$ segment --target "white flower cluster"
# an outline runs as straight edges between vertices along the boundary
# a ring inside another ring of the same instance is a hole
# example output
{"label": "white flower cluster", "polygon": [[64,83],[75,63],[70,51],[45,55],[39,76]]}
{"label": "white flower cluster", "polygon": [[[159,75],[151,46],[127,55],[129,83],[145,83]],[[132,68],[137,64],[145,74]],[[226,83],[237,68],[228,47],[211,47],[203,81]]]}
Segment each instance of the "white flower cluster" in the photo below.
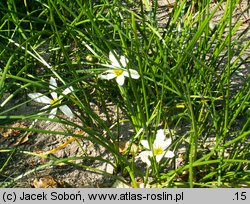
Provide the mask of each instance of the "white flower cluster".
{"label": "white flower cluster", "polygon": [[[64,96],[72,92],[73,92],[73,87],[69,86],[71,87],[66,88],[62,93],[62,95],[58,96],[58,94],[54,91],[51,92],[51,95],[52,99],[46,96],[41,93],[32,93],[28,94],[29,97],[35,101],[41,103],[46,104],[48,104],[41,109],[42,110],[49,108],[51,106],[57,106],[53,108],[52,108],[49,115],[49,118],[54,118],[56,115],[58,107],[57,105],[60,105],[63,98],[63,96]],[[67,105],[63,105],[59,106],[59,108],[65,115],[71,118],[75,117],[71,110]],[[50,86],[49,84],[50,89],[54,90],[57,88],[57,84],[55,78],[51,77],[50,80]]]}
{"label": "white flower cluster", "polygon": [[109,54],[109,58],[111,62],[111,65],[108,66],[112,68],[99,75],[100,78],[108,80],[116,78],[116,82],[121,86],[123,86],[125,79],[125,77],[130,77],[134,79],[138,79],[140,76],[136,70],[132,69],[125,69],[127,65],[128,61],[128,59],[123,56],[119,56],[119,62],[115,56],[116,55],[117,56],[116,52],[114,50],[115,55],[111,52]]}
{"label": "white flower cluster", "polygon": [[168,150],[166,152],[166,150],[170,145],[172,141],[171,138],[166,138],[163,129],[159,129],[157,132],[156,137],[153,144],[151,149],[150,146],[147,140],[142,140],[141,143],[143,147],[147,149],[147,150],[141,152],[138,156],[138,158],[139,158],[149,166],[151,166],[151,162],[150,157],[152,157],[154,156],[157,162],[160,162],[163,157],[168,158],[173,158],[175,155],[172,151]]}

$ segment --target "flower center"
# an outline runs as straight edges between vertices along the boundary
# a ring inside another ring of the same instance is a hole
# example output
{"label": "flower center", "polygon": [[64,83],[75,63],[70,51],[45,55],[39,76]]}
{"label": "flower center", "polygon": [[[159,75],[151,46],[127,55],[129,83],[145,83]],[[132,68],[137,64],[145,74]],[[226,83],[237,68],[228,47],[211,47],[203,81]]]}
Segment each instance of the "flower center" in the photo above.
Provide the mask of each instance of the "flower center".
{"label": "flower center", "polygon": [[55,98],[50,102],[51,106],[56,106],[56,105],[60,104],[60,102],[58,98]]}
{"label": "flower center", "polygon": [[164,150],[163,151],[162,147],[156,147],[158,148],[154,148],[153,151],[154,151],[154,155],[159,155],[163,154]]}
{"label": "flower center", "polygon": [[116,69],[115,68],[114,73],[117,77],[121,75],[122,75],[123,71],[124,70]]}

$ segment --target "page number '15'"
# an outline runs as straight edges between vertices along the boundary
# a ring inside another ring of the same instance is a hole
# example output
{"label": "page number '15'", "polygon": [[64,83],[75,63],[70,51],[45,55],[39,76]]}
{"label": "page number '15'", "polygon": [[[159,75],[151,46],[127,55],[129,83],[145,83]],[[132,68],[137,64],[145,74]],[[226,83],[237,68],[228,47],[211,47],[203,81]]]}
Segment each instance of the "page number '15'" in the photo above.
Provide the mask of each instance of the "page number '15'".
{"label": "page number '15'", "polygon": [[246,200],[247,198],[246,192],[236,192],[234,195],[236,196],[232,199],[235,200]]}

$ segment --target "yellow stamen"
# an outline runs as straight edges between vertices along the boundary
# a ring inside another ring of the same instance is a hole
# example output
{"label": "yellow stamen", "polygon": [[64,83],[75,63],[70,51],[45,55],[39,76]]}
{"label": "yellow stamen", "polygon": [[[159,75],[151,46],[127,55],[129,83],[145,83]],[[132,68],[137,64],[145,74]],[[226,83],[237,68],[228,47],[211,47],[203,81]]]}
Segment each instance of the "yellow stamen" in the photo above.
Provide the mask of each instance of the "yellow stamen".
{"label": "yellow stamen", "polygon": [[114,73],[117,77],[121,75],[122,75],[123,71],[124,70],[116,69],[115,68]]}
{"label": "yellow stamen", "polygon": [[163,151],[162,147],[156,147],[158,148],[154,148],[153,152],[154,150],[154,155],[158,155],[163,154],[164,151]]}
{"label": "yellow stamen", "polygon": [[60,102],[58,98],[53,99],[50,103],[52,106],[56,106],[56,105],[60,104]]}

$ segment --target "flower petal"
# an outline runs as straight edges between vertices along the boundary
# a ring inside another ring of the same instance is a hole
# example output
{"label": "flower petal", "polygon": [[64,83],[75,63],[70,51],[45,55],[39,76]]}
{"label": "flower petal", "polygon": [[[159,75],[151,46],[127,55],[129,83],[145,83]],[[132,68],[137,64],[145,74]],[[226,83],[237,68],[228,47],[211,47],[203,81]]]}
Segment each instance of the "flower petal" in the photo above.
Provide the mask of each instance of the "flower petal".
{"label": "flower petal", "polygon": [[48,109],[51,105],[45,105],[45,106],[40,109],[40,110],[44,110]]}
{"label": "flower petal", "polygon": [[151,166],[151,160],[150,162],[149,157],[153,156],[152,155],[152,152],[150,151],[145,151],[141,152],[138,156],[141,160],[147,164],[147,166]]}
{"label": "flower petal", "polygon": [[[50,80],[49,84],[50,83],[49,87],[51,90],[55,90],[57,87],[57,83],[55,78],[51,77]],[[51,95],[53,99],[57,99],[58,96],[56,92],[52,91],[54,92],[51,92]]]}
{"label": "flower petal", "polygon": [[57,112],[57,108],[53,108],[50,112],[49,114],[50,114],[48,118],[52,118],[51,119],[55,118]]}
{"label": "flower petal", "polygon": [[[128,71],[124,71],[124,75],[127,77],[130,77],[131,75],[131,78],[136,79],[140,78],[140,76],[137,71],[133,69],[129,69]],[[130,76],[129,74],[130,72]]]}
{"label": "flower petal", "polygon": [[149,144],[147,140],[141,140],[141,144],[142,144],[144,148],[149,149],[150,149]]}
{"label": "flower petal", "polygon": [[74,91],[73,87],[71,86],[67,88],[61,93],[64,95],[66,95]]}
{"label": "flower petal", "polygon": [[120,63],[118,61],[116,57],[117,55],[115,51],[112,51],[116,54],[114,55],[110,50],[109,54],[109,58],[111,62],[111,65],[115,68],[120,67]]}
{"label": "flower petal", "polygon": [[57,100],[58,98],[58,94],[57,93],[53,91],[52,93],[51,91],[51,95],[54,100]]}
{"label": "flower petal", "polygon": [[[128,62],[128,60],[125,56],[121,56],[120,58],[120,62],[123,68],[125,68]],[[119,66],[120,66],[120,65],[119,64]]]}
{"label": "flower petal", "polygon": [[166,149],[171,145],[172,141],[169,137],[168,139],[165,139],[161,144],[162,149],[165,150]]}
{"label": "flower petal", "polygon": [[49,88],[53,90],[57,88],[57,83],[55,78],[53,77],[51,77],[49,82],[50,84]]}
{"label": "flower petal", "polygon": [[164,154],[165,153],[156,155],[156,161],[159,162],[161,162],[159,161],[163,158]]}
{"label": "flower petal", "polygon": [[105,74],[108,72],[104,72],[104,73],[99,75],[100,78],[103,79],[109,80],[115,78],[116,76],[113,71],[112,69],[112,73]]}
{"label": "flower petal", "polygon": [[75,117],[74,116],[74,115],[70,109],[67,105],[63,105],[58,108],[67,116],[71,118]]}
{"label": "flower petal", "polygon": [[174,152],[170,151],[167,151],[165,155],[164,156],[164,157],[169,158],[173,158],[175,156]]}
{"label": "flower petal", "polygon": [[128,60],[125,56],[118,56],[116,52],[114,50],[113,53],[110,51],[109,56],[109,58],[111,62],[111,66],[114,68],[125,68],[127,64]]}
{"label": "flower petal", "polygon": [[50,103],[52,100],[46,96],[42,95],[44,94],[38,93],[31,93],[27,95],[32,99],[37,102],[46,104],[50,104]]}
{"label": "flower petal", "polygon": [[117,83],[121,86],[124,84],[125,78],[123,75],[121,75],[116,78]]}
{"label": "flower petal", "polygon": [[164,141],[165,139],[164,129],[159,129],[158,131],[157,129],[156,140],[159,141]]}
{"label": "flower petal", "polygon": [[164,150],[165,149],[169,146],[166,146],[165,142],[165,138],[164,131],[161,129],[157,131],[156,137],[154,141],[153,146],[154,149],[160,147]]}

